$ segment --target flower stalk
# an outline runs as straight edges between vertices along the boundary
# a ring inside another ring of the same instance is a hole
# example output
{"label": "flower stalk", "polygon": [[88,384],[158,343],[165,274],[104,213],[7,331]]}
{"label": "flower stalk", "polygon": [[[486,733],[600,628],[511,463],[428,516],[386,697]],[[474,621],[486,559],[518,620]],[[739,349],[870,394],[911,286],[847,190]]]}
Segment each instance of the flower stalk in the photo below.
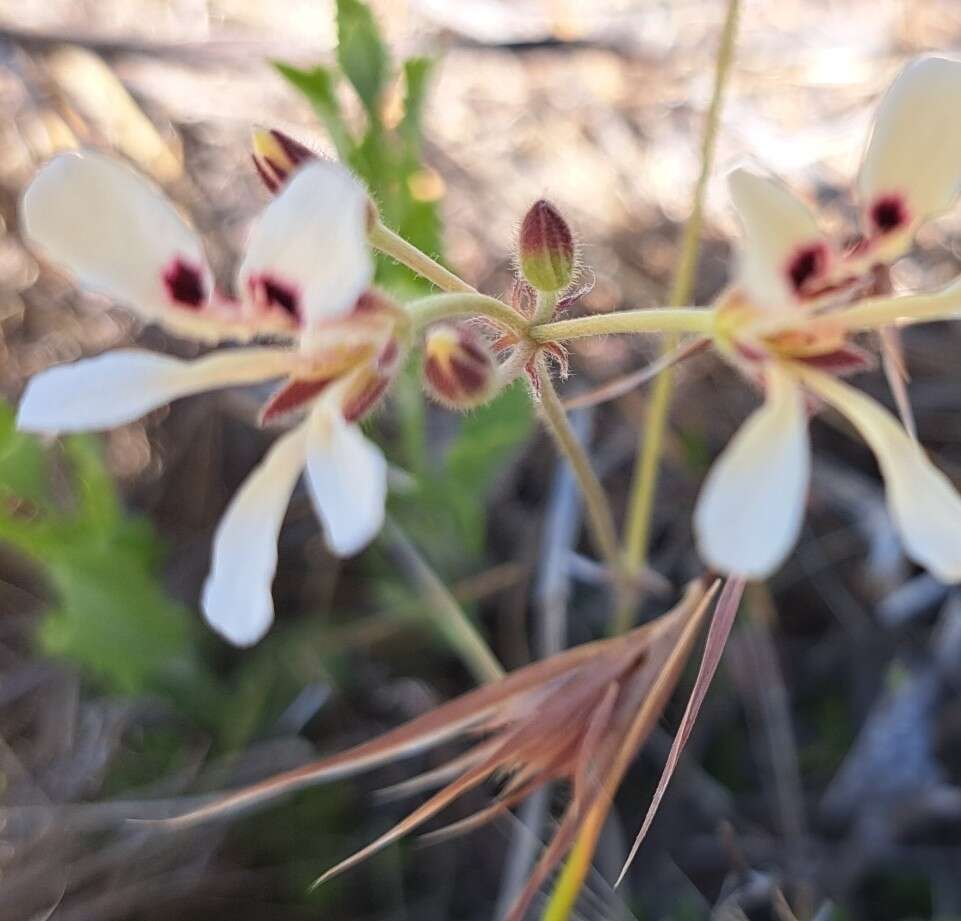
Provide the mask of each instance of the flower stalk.
{"label": "flower stalk", "polygon": [[503,667],[450,591],[395,522],[388,518],[384,526],[384,533],[390,550],[420,591],[425,602],[424,611],[452,650],[459,656],[475,678],[481,683],[496,682],[505,675]]}
{"label": "flower stalk", "polygon": [[[701,169],[694,192],[690,216],[685,227],[669,301],[670,307],[680,313],[688,313],[680,308],[690,301],[699,254],[705,192],[712,168],[725,88],[734,62],[740,0],[729,0],[716,63],[713,92],[706,118],[701,153]],[[628,507],[624,538],[625,556],[630,566],[637,568],[645,565],[649,550],[653,505],[673,389],[673,370],[669,367],[657,378],[650,402],[646,422],[641,433]],[[622,609],[615,618],[617,629],[622,630],[631,627],[631,609]],[[670,335],[664,342],[662,354],[668,354],[677,347],[676,335]]]}
{"label": "flower stalk", "polygon": [[632,588],[633,580],[620,555],[613,515],[606,495],[587,454],[570,424],[563,406],[554,386],[543,355],[537,357],[536,372],[540,390],[539,410],[541,419],[551,435],[558,450],[569,462],[582,494],[592,535],[598,550],[615,580],[618,598]]}
{"label": "flower stalk", "polygon": [[714,320],[714,311],[702,308],[678,308],[673,307],[629,310],[581,317],[534,325],[529,331],[530,338],[537,342],[562,341],[600,335],[623,334],[668,333],[673,334],[690,333],[703,334],[711,331]]}
{"label": "flower stalk", "polygon": [[518,333],[524,333],[526,325],[525,320],[503,301],[474,291],[461,293],[453,293],[432,295],[409,302],[405,308],[410,319],[415,333],[434,323],[445,320],[482,316],[505,328]]}
{"label": "flower stalk", "polygon": [[368,239],[372,247],[406,266],[419,275],[427,279],[444,291],[452,292],[477,293],[475,288],[377,220],[368,231]]}

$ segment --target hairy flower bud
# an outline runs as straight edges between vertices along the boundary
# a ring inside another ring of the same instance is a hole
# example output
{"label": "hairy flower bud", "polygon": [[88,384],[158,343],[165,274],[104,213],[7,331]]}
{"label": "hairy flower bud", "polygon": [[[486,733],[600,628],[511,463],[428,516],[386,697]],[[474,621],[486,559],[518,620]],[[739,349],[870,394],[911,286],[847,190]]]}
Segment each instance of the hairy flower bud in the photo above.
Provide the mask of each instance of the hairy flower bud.
{"label": "hairy flower bud", "polygon": [[313,151],[278,130],[256,129],[252,135],[253,160],[259,175],[270,192],[275,193],[283,186],[295,169],[305,161],[318,158]]}
{"label": "hairy flower bud", "polygon": [[528,211],[522,223],[519,236],[519,264],[521,272],[526,281],[537,290],[549,293],[555,293],[566,289],[572,281],[576,262],[575,245],[570,227],[557,209],[549,202],[543,199],[536,202]]}
{"label": "hairy flower bud", "polygon": [[427,335],[424,347],[424,386],[428,393],[441,404],[454,409],[468,409],[484,403],[492,394],[496,376],[496,367],[490,347],[472,328],[463,325],[443,324],[431,329]]}

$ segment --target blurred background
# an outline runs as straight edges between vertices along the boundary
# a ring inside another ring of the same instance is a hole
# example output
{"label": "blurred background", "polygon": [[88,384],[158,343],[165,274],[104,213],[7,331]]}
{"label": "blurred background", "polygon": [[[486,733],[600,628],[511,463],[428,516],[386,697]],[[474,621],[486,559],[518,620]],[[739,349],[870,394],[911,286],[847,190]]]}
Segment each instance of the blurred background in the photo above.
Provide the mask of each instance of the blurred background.
{"label": "blurred background", "polygon": [[[522,875],[533,836],[512,819],[433,850],[408,841],[311,894],[306,888],[320,872],[397,821],[410,804],[379,802],[373,792],[431,764],[423,759],[311,792],[229,825],[164,836],[121,822],[139,804],[242,783],[368,738],[473,686],[424,618],[403,548],[385,539],[346,564],[327,555],[306,495],[296,494],[281,538],[275,631],[253,651],[233,651],[205,629],[196,607],[214,527],[229,498],[271,441],[254,423],[262,391],[195,396],[108,435],[47,444],[15,434],[11,415],[27,378],[44,367],[133,341],[177,355],[197,348],[136,323],[37,263],[17,237],[17,198],[39,163],[59,149],[84,143],[114,149],[160,181],[203,233],[220,276],[228,280],[248,222],[267,200],[249,160],[250,127],[277,127],[329,154],[338,146],[379,193],[389,220],[489,294],[509,291],[515,226],[536,197],[550,196],[575,227],[597,284],[578,309],[596,311],[662,304],[699,164],[698,148],[724,6],[720,0],[456,0],[383,0],[372,5],[396,69],[373,122],[335,62],[336,5],[322,0],[0,0],[0,395],[0,663],[0,919],[121,919],[489,919]],[[766,591],[750,593],[679,773],[625,886],[609,888],[645,808],[682,707],[676,701],[625,782],[578,912],[585,919],[779,918],[889,919],[961,917],[961,598],[906,564],[885,514],[881,484],[869,451],[828,415],[814,426],[816,455],[810,512],[800,546]],[[586,559],[578,501],[516,387],[491,408],[460,419],[424,406],[412,376],[373,427],[411,482],[393,501],[392,515],[464,603],[509,669],[604,632],[609,603]],[[851,227],[850,186],[878,95],[911,55],[961,45],[961,7],[953,0],[746,0],[710,192],[697,302],[706,304],[728,278],[732,224],[722,174],[745,156],[777,171],[821,205],[840,233]],[[751,392],[712,357],[697,357],[681,369],[655,517],[653,565],[677,585],[697,572],[688,522],[703,471],[755,402]],[[909,331],[905,345],[921,439],[956,483],[961,477],[959,329],[948,325]],[[575,418],[621,515],[648,392],[641,390]],[[958,274],[961,222],[956,214],[928,227],[895,272],[900,283],[934,286]],[[576,344],[569,396],[643,364],[657,344],[615,339]],[[565,794],[559,789],[524,812],[543,837]],[[386,264],[380,280],[407,295],[417,282]],[[880,373],[862,384],[891,405]]]}

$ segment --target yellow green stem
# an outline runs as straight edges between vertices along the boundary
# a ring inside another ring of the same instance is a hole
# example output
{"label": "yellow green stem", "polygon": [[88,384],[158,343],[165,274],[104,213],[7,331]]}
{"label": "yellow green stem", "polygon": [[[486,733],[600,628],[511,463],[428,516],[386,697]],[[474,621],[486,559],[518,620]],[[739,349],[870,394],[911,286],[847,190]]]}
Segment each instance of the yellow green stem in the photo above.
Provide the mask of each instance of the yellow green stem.
{"label": "yellow green stem", "polygon": [[[690,216],[685,228],[669,301],[670,307],[683,314],[680,306],[690,301],[699,252],[705,192],[712,168],[725,88],[734,60],[740,0],[729,0],[717,57],[713,93],[706,117],[701,152],[701,170],[694,192]],[[653,505],[673,388],[673,372],[668,369],[657,378],[648,409],[646,423],[639,438],[638,453],[629,500],[624,539],[626,560],[631,569],[639,569],[646,564],[649,550]],[[621,611],[616,619],[619,630],[631,627],[632,610]],[[676,347],[676,336],[670,336],[663,345],[665,354]]]}
{"label": "yellow green stem", "polygon": [[415,331],[421,330],[432,323],[448,319],[483,316],[495,322],[506,329],[521,333],[526,331],[526,320],[501,300],[474,292],[432,295],[409,302],[405,307]]}
{"label": "yellow green stem", "polygon": [[683,309],[667,308],[640,309],[585,316],[532,326],[528,334],[535,342],[560,341],[599,335],[651,333],[709,333],[713,327],[714,312],[708,309],[692,307]]}
{"label": "yellow green stem", "polygon": [[373,247],[411,269],[445,291],[454,292],[477,293],[472,286],[383,224],[378,220],[368,232],[368,240]]}

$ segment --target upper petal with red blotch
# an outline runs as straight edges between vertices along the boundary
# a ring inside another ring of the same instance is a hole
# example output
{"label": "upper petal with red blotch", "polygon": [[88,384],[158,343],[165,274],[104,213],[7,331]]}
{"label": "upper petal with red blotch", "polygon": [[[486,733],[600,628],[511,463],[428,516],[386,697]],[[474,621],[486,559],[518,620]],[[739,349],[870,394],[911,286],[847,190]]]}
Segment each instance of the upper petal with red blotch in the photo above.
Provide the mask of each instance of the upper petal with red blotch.
{"label": "upper petal with red blotch", "polygon": [[246,256],[239,272],[238,288],[253,313],[281,312],[295,318],[307,340],[326,321],[344,316],[351,310],[373,279],[373,261],[367,241],[367,219],[368,197],[363,185],[342,165],[327,161],[315,161],[302,166],[266,209],[251,232]]}
{"label": "upper petal with red blotch", "polygon": [[810,210],[777,180],[740,167],[728,176],[730,194],[742,226],[744,237],[739,248],[738,276],[740,284],[756,306],[774,311],[793,308],[805,296],[823,284],[832,269],[835,255]]}
{"label": "upper petal with red blotch", "polygon": [[91,150],[62,153],[43,166],[25,191],[21,209],[24,238],[47,258],[74,276],[84,286],[109,296],[150,322],[159,322],[176,333],[209,341],[233,336],[231,317],[216,316],[210,305],[214,287],[199,238],[155,185],[117,159]]}
{"label": "upper petal with red blotch", "polygon": [[860,171],[858,185],[866,234],[876,241],[878,255],[888,259],[898,255],[909,243],[911,233],[919,222],[943,212],[954,205],[961,189],[961,62],[930,55],[914,61],[899,75],[881,101]]}

